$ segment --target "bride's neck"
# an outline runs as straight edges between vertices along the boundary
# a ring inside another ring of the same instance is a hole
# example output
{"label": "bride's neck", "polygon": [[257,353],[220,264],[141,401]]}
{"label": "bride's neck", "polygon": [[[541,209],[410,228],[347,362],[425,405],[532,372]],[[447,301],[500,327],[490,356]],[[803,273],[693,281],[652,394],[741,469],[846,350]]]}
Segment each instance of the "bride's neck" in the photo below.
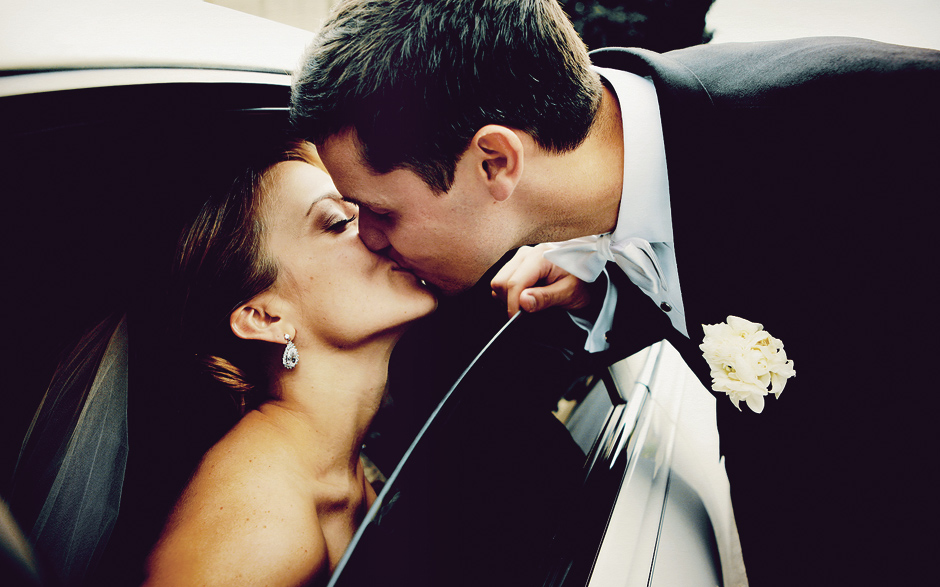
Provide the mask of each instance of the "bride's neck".
{"label": "bride's neck", "polygon": [[359,451],[368,428],[383,399],[387,382],[388,364],[392,346],[380,347],[351,350],[322,350],[318,352],[302,352],[297,366],[291,371],[283,370],[278,372],[273,391],[276,398],[261,406],[260,411],[281,423],[297,440],[312,448],[310,465],[318,475],[331,475],[355,471],[359,461]]}

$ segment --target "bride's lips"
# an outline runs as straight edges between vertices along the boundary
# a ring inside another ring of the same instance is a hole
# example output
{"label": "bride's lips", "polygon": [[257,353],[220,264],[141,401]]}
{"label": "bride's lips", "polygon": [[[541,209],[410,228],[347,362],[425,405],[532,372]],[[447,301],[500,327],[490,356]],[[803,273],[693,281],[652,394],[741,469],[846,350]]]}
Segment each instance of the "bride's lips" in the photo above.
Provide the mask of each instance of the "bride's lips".
{"label": "bride's lips", "polygon": [[431,289],[433,286],[419,275],[414,270],[403,265],[393,259],[389,258],[391,262],[391,270],[410,274],[424,289]]}
{"label": "bride's lips", "polygon": [[416,279],[420,279],[413,270],[404,266],[400,263],[394,260],[395,259],[388,258],[391,265],[391,270],[410,274],[416,278]]}
{"label": "bride's lips", "polygon": [[389,261],[391,270],[405,272],[414,274],[412,273],[414,272],[405,267],[401,264],[390,257],[385,257]]}

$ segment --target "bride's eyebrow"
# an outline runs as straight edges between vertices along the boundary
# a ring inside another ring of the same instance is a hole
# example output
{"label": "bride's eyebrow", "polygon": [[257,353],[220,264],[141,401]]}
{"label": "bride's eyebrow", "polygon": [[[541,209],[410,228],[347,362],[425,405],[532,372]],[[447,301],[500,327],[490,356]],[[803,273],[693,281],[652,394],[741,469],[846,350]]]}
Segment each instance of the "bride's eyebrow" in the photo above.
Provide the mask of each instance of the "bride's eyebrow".
{"label": "bride's eyebrow", "polygon": [[337,201],[341,201],[342,199],[338,194],[332,193],[325,193],[315,198],[312,202],[305,215],[305,217],[309,217],[313,211],[316,206],[322,201],[327,199],[331,199]]}

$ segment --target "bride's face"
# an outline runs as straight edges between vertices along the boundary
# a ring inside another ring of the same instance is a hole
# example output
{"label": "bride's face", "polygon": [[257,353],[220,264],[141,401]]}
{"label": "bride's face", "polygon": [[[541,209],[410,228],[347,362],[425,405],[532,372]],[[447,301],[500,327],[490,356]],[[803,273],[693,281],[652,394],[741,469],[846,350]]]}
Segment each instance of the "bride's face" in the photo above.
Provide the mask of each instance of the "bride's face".
{"label": "bride's face", "polygon": [[302,161],[286,161],[278,164],[268,172],[262,210],[267,252],[278,262],[277,294],[286,301],[296,325],[298,346],[309,345],[311,336],[330,344],[344,347],[368,340],[382,334],[400,332],[403,326],[432,312],[436,307],[436,299],[412,273],[404,270],[392,260],[369,250],[358,237],[357,206],[342,199],[326,172]]}

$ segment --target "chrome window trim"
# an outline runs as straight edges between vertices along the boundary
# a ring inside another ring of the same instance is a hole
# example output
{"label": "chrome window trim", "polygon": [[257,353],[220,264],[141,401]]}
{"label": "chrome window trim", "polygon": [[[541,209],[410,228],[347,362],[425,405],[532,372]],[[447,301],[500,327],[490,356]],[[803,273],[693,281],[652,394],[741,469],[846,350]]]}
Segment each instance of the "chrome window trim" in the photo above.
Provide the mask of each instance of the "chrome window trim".
{"label": "chrome window trim", "polygon": [[222,69],[174,68],[114,68],[63,70],[5,75],[0,78],[0,97],[5,97],[62,91],[106,87],[185,83],[199,84],[226,83],[238,83],[290,87],[291,79],[289,72],[280,73]]}

